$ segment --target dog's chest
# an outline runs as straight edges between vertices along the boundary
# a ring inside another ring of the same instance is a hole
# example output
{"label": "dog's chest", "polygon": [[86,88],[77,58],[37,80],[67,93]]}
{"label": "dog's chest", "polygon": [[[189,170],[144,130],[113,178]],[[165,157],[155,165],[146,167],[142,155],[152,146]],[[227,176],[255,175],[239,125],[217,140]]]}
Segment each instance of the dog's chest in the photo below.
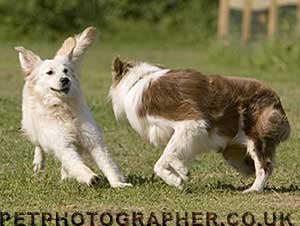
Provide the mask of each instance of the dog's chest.
{"label": "dog's chest", "polygon": [[64,107],[56,106],[46,107],[42,105],[37,103],[33,103],[24,99],[22,108],[23,112],[22,119],[22,128],[25,133],[31,142],[36,145],[40,145],[44,144],[48,141],[50,136],[53,137],[53,134],[65,133],[72,134],[76,137],[78,120],[75,117],[70,110]]}

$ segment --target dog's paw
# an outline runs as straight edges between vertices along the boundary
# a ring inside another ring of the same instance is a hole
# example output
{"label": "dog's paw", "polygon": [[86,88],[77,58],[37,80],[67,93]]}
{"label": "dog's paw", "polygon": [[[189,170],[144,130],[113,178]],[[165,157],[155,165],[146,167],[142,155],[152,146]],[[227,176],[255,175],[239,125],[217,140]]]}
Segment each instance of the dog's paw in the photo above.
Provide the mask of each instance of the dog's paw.
{"label": "dog's paw", "polygon": [[180,178],[174,178],[170,181],[167,181],[168,184],[177,188],[181,190],[183,189],[183,180]]}
{"label": "dog's paw", "polygon": [[188,172],[180,173],[179,175],[183,181],[183,182],[187,182],[189,179],[189,172],[187,171]]}
{"label": "dog's paw", "polygon": [[61,168],[61,181],[63,181],[67,179],[68,178],[68,174],[66,170],[63,168]]}
{"label": "dog's paw", "polygon": [[34,173],[36,173],[41,172],[39,171],[43,169],[43,167],[44,167],[42,162],[40,161],[34,161],[33,164],[33,169]]}
{"label": "dog's paw", "polygon": [[241,193],[259,193],[263,191],[263,190],[256,189],[250,188],[249,188],[245,190]]}
{"label": "dog's paw", "polygon": [[88,186],[91,187],[95,187],[93,188],[99,187],[100,183],[100,178],[96,175],[92,176],[91,178],[87,183]]}
{"label": "dog's paw", "polygon": [[133,187],[131,186],[134,186],[130,183],[120,182],[115,183],[111,184],[111,187],[116,188]]}

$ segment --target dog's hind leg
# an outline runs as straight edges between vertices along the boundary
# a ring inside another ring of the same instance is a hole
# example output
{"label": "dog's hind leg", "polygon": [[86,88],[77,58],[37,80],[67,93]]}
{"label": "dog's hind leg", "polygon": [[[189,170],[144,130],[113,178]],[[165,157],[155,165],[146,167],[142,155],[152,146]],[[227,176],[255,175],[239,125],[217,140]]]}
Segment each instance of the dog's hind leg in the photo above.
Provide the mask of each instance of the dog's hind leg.
{"label": "dog's hind leg", "polygon": [[44,161],[45,163],[44,158],[45,158],[44,155],[42,148],[40,146],[36,146],[35,149],[34,154],[33,167],[34,173],[37,173],[44,168]]}
{"label": "dog's hind leg", "polygon": [[255,168],[255,175],[256,177],[254,182],[250,188],[245,190],[244,193],[255,191],[260,192],[262,192],[270,175],[272,174],[273,166],[273,158],[265,158],[263,151],[261,152],[259,156],[258,150],[256,150],[255,143],[251,140],[249,140],[247,146],[247,150],[252,159],[253,159]]}

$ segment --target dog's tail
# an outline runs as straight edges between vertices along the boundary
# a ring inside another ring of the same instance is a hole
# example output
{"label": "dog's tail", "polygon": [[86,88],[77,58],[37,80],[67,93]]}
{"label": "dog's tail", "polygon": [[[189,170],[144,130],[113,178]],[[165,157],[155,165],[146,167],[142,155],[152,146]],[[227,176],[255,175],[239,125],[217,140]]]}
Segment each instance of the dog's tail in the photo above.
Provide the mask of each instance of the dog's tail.
{"label": "dog's tail", "polygon": [[279,106],[275,107],[276,106],[271,106],[263,110],[263,111],[260,115],[256,124],[256,128],[258,132],[259,136],[265,140],[272,142],[276,144],[280,143],[285,141],[290,137],[291,129],[289,122],[285,113],[281,105],[281,103]]}

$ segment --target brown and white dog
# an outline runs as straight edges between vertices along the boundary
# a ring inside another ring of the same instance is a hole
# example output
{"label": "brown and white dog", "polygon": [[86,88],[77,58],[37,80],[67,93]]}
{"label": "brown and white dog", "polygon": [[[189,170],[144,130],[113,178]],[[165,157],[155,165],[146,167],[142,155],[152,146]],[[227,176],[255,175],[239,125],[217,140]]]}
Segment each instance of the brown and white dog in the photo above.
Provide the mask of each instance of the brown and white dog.
{"label": "brown and white dog", "polygon": [[188,179],[188,165],[195,159],[196,155],[211,150],[221,153],[228,163],[244,175],[251,175],[255,173],[256,179],[252,186],[244,192],[262,191],[273,169],[275,150],[279,143],[285,141],[290,136],[290,126],[278,96],[275,92],[258,81],[253,79],[230,77],[225,77],[217,75],[206,76],[194,70],[173,70],[158,66],[145,63],[134,63],[125,61],[117,57],[112,64],[113,77],[109,95],[111,99],[115,116],[118,119],[125,115],[131,125],[142,137],[146,138],[157,147],[165,147],[164,152],[155,165],[154,172],[168,184],[177,187],[181,187],[183,182]]}

